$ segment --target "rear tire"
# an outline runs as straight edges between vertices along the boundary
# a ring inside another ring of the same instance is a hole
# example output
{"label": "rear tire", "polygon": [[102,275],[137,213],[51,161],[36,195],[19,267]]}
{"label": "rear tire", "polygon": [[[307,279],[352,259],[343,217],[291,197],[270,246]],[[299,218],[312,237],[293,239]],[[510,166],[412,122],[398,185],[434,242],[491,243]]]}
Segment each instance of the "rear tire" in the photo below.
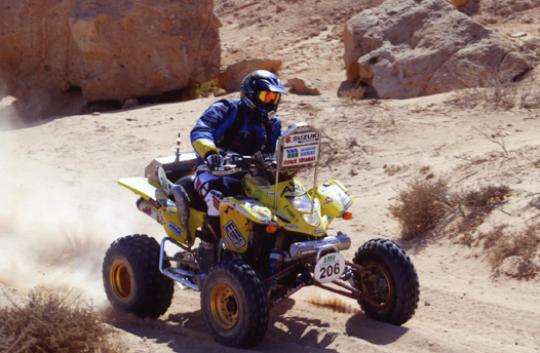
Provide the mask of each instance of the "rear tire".
{"label": "rear tire", "polygon": [[385,239],[372,239],[361,246],[355,256],[353,262],[369,270],[368,274],[363,276],[359,274],[355,275],[355,287],[364,293],[369,294],[372,301],[358,300],[360,306],[367,315],[377,320],[397,325],[403,324],[413,316],[419,299],[419,283],[416,271],[412,262],[401,247],[392,241]]}
{"label": "rear tire", "polygon": [[268,326],[269,306],[267,293],[258,275],[250,266],[237,260],[223,263],[211,269],[203,286],[201,296],[201,306],[204,318],[218,342],[227,346],[247,348],[257,345],[264,337]]}
{"label": "rear tire", "polygon": [[[113,307],[121,312],[132,313],[142,318],[147,317],[156,318],[165,313],[171,303],[174,290],[174,282],[159,272],[159,258],[160,246],[156,240],[145,235],[131,235],[117,239],[112,243],[105,256],[102,269],[103,279],[106,294]],[[164,265],[170,266],[168,259]]]}

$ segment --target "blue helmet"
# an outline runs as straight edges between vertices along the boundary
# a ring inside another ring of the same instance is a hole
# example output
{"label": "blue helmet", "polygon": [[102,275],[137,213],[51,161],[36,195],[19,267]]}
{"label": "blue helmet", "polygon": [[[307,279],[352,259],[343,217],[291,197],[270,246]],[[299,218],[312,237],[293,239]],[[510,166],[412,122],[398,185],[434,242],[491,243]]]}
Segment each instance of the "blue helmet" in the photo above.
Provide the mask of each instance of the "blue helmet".
{"label": "blue helmet", "polygon": [[256,70],[245,76],[241,82],[240,86],[241,100],[245,105],[262,115],[267,115],[268,113],[277,111],[281,96],[281,94],[286,93],[286,89],[285,88],[279,79],[274,73],[264,70]]}

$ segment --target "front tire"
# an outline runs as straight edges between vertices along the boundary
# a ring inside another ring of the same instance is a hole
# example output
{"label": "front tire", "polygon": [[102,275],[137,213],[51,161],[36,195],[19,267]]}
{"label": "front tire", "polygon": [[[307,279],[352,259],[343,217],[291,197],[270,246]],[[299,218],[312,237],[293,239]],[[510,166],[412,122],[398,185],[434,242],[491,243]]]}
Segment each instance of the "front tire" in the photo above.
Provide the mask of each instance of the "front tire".
{"label": "front tire", "polygon": [[363,267],[364,271],[356,274],[354,279],[355,287],[369,296],[367,300],[358,300],[362,310],[369,316],[377,320],[397,325],[403,324],[413,316],[419,299],[419,283],[416,271],[412,262],[401,247],[392,241],[384,239],[373,239],[360,246],[352,262]]}
{"label": "front tire", "polygon": [[203,286],[201,296],[201,306],[204,318],[219,343],[233,347],[248,348],[257,345],[264,337],[268,326],[269,306],[267,293],[259,277],[249,265],[237,260],[226,262],[211,269]]}
{"label": "front tire", "polygon": [[[156,240],[145,235],[131,235],[117,239],[112,243],[105,256],[102,269],[103,279],[106,294],[113,307],[120,311],[134,314],[142,318],[148,317],[156,318],[165,313],[171,303],[174,290],[174,282],[159,272],[159,258],[160,246]],[[165,266],[170,266],[167,260]]]}

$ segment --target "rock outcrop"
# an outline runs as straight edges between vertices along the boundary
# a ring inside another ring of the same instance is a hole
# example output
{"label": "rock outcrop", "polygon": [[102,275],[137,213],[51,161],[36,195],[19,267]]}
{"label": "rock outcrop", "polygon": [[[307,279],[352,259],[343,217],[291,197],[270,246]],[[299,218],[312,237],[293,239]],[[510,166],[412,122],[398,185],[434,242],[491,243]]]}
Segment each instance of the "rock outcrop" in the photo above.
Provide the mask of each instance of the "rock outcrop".
{"label": "rock outcrop", "polygon": [[321,95],[320,91],[316,84],[308,80],[299,77],[295,77],[287,80],[285,86],[289,88],[289,92],[301,95]]}
{"label": "rock outcrop", "polygon": [[438,93],[456,89],[492,85],[498,82],[506,82],[518,79],[530,69],[529,63],[517,50],[512,43],[458,11],[445,0],[388,0],[378,7],[363,11],[348,22],[345,34],[345,60],[348,80],[356,85],[363,84],[368,95],[383,98],[406,98]]}
{"label": "rock outcrop", "polygon": [[132,97],[159,95],[167,91],[182,89],[216,77],[219,71],[220,57],[219,22],[213,12],[214,0],[175,0],[120,0],[116,1],[94,0],[32,0],[28,1],[4,0],[0,5],[0,79],[4,80],[10,93],[22,101],[36,94],[52,95],[71,90],[80,90],[87,101],[115,100],[120,102]]}
{"label": "rock outcrop", "polygon": [[229,66],[219,75],[218,79],[220,87],[224,88],[228,92],[234,92],[239,90],[241,80],[250,72],[261,69],[277,73],[281,67],[282,63],[280,60],[266,59],[246,59]]}

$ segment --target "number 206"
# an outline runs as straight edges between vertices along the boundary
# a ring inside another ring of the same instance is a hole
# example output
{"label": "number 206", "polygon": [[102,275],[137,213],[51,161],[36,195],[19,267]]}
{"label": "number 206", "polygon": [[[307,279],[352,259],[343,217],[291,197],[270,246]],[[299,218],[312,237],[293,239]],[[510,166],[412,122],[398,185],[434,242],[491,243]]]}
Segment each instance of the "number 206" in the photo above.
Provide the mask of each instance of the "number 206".
{"label": "number 206", "polygon": [[320,279],[321,277],[321,279],[332,276],[332,275],[337,274],[340,272],[340,268],[339,263],[335,263],[337,264],[327,266],[325,267],[321,267],[320,271],[321,273]]}

